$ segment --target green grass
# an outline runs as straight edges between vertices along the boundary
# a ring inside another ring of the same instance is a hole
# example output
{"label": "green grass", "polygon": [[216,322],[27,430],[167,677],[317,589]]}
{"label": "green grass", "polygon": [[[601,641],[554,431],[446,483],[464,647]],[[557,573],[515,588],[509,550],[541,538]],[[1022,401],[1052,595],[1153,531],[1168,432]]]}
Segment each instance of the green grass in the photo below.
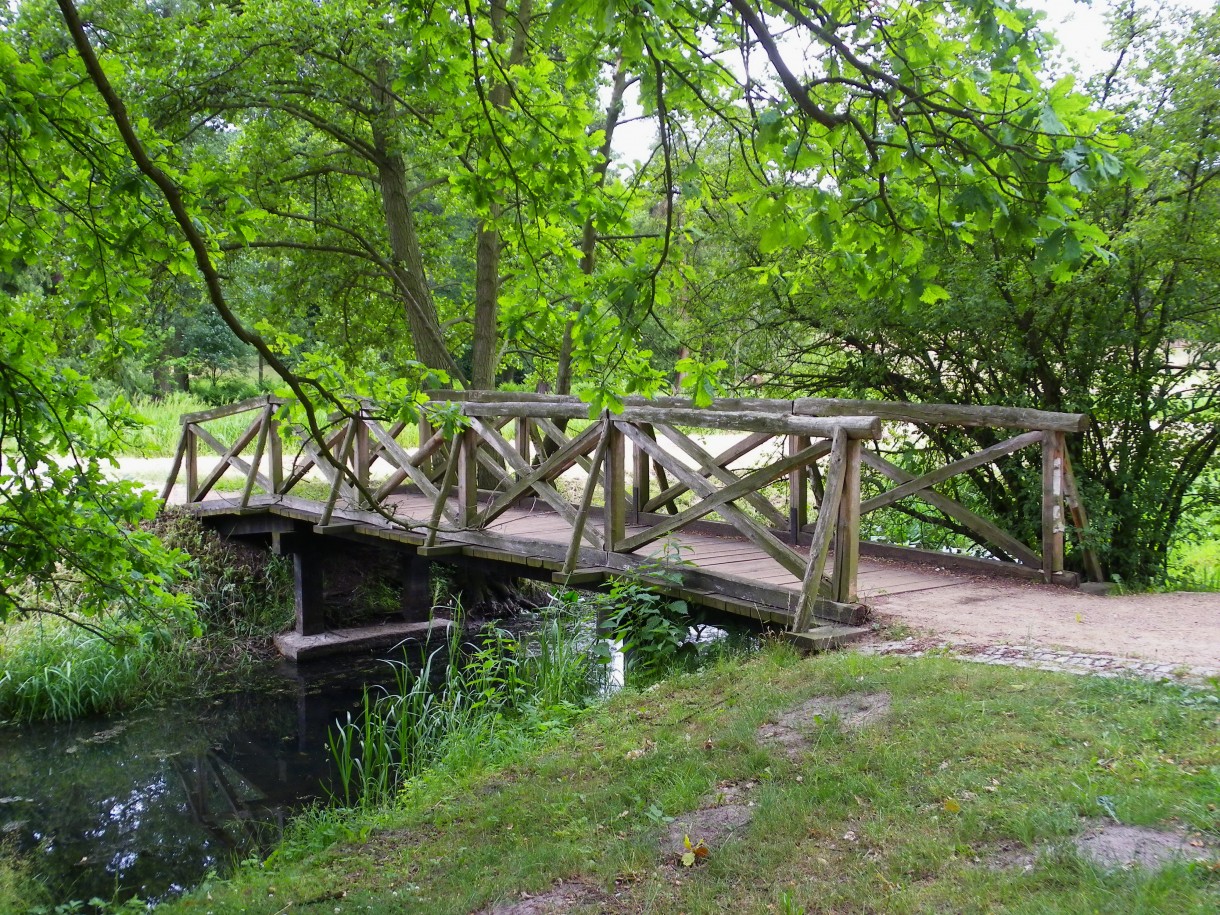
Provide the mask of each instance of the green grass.
{"label": "green grass", "polygon": [[1199,543],[1180,544],[1171,551],[1168,585],[1176,590],[1220,592],[1220,541],[1213,540]]}
{"label": "green grass", "polygon": [[64,720],[151,704],[205,688],[214,677],[241,672],[256,654],[251,651],[262,646],[292,618],[291,581],[287,560],[271,557],[253,547],[227,544],[188,514],[170,511],[159,516],[154,531],[169,545],[189,552],[191,576],[180,585],[194,601],[200,632],[191,631],[189,621],[128,620],[120,617],[80,620],[90,628],[72,622],[70,609],[59,608],[63,616],[37,615],[0,624],[0,721],[20,722],[43,719]]}
{"label": "green grass", "polygon": [[183,688],[185,658],[173,643],[132,638],[122,625],[105,625],[112,634],[109,639],[62,619],[42,617],[11,622],[0,628],[0,720],[26,721],[42,719],[67,720],[132,704],[154,702]]}
{"label": "green grass", "polygon": [[[1179,864],[1160,872],[1107,871],[1068,852],[1044,853],[1032,870],[990,868],[981,863],[1001,846],[1045,847],[1081,829],[1081,818],[1113,814],[1127,824],[1183,826],[1216,834],[1220,778],[1217,691],[1013,670],[939,658],[867,657],[846,653],[801,660],[783,647],[771,647],[750,661],[730,657],[642,692],[628,691],[584,715],[577,727],[488,761],[476,755],[411,781],[392,806],[355,813],[319,812],[297,827],[292,838],[264,867],[250,866],[165,908],[171,913],[467,912],[549,888],[556,879],[579,878],[614,896],[625,912],[1214,912],[1220,903],[1220,880],[1215,869]],[[719,782],[752,780],[753,820],[740,838],[712,845],[709,858],[689,871],[676,866],[657,849],[663,818],[694,809]],[[756,730],[767,718],[812,696],[888,692],[893,706],[884,722],[852,733],[829,721],[819,726],[807,755],[794,759],[757,741]]]}
{"label": "green grass", "polygon": [[47,902],[47,895],[44,888],[30,875],[27,863],[14,855],[0,842],[0,913],[22,913],[27,912]]}
{"label": "green grass", "polygon": [[602,671],[581,633],[588,630],[566,610],[546,620],[533,631],[519,637],[489,625],[461,652],[462,632],[455,628],[442,683],[438,686],[433,675],[438,652],[429,656],[417,674],[408,663],[395,663],[396,689],[365,691],[361,715],[330,731],[329,746],[340,776],[343,803],[371,807],[391,802],[403,785],[431,769],[466,770],[472,757],[485,762],[514,747],[567,724],[592,699],[600,687]]}
{"label": "green grass", "polygon": [[[193,394],[178,392],[156,399],[137,396],[132,405],[136,414],[146,421],[143,425],[127,434],[116,454],[128,457],[157,457],[172,456],[177,448],[181,434],[180,417],[184,414],[210,409],[211,405]],[[255,416],[251,413],[222,418],[208,423],[207,429],[223,441],[231,442],[246,429]]]}

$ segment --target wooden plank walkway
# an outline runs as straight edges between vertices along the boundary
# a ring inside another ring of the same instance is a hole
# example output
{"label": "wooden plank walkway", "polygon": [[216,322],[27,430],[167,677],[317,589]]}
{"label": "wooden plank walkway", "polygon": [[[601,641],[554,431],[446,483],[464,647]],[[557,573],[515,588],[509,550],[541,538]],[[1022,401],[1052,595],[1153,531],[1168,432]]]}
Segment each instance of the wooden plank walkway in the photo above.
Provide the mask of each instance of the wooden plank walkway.
{"label": "wooden plank walkway", "polygon": [[[802,581],[741,535],[730,532],[702,532],[684,529],[632,556],[607,553],[605,566],[593,567],[587,562],[578,573],[582,586],[599,582],[588,574],[595,569],[607,576],[645,563],[681,577],[681,586],[652,578],[653,585],[696,604],[778,626],[790,626],[801,593]],[[392,525],[376,513],[345,508],[334,508],[326,528],[317,528],[327,507],[323,502],[296,497],[255,495],[243,506],[241,498],[214,493],[187,508],[199,516],[228,522],[231,530],[259,532],[277,527],[270,519],[327,532],[315,536],[323,544],[327,536],[395,542],[418,553],[426,538],[425,528],[434,503],[420,493],[397,493],[387,496],[382,505],[393,508],[398,524]],[[444,553],[447,547],[460,547],[461,553],[449,552],[446,560],[458,555],[518,566],[522,574],[562,583],[563,563],[572,528],[557,512],[542,503],[508,510],[481,531],[457,531],[438,534],[432,556]],[[867,604],[871,599],[951,587],[971,581],[975,577],[916,563],[861,558],[858,567],[859,604],[820,610],[810,643],[840,644],[866,634]],[[627,524],[628,535],[646,528],[642,525]],[[795,551],[807,556],[809,547],[797,546]],[[833,570],[833,553],[827,565]]]}

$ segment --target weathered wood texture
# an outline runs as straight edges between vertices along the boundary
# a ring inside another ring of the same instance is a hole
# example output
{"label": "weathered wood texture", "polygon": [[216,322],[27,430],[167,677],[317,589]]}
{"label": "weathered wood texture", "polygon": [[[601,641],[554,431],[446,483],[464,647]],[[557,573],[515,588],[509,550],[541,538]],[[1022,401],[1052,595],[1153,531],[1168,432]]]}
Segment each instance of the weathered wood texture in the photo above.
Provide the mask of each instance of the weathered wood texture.
{"label": "weathered wood texture", "polygon": [[[1018,569],[1059,583],[1071,579],[1064,567],[1069,521],[1081,545],[1087,573],[1099,579],[1103,572],[1087,537],[1087,516],[1070,463],[1066,433],[1087,427],[1088,417],[1010,408],[813,399],[769,401],[730,400],[699,409],[679,398],[628,399],[624,410],[587,424],[587,405],[573,398],[498,392],[438,392],[435,399],[457,405],[463,428],[449,435],[421,419],[417,448],[399,443],[407,423],[381,421],[371,404],[333,417],[319,440],[295,429],[288,463],[277,418],[284,403],[268,396],[187,416],[163,497],[170,498],[176,478],[185,471],[188,503],[218,498],[212,491],[227,473],[241,474],[238,511],[265,499],[284,500],[312,474],[326,483],[312,522],[330,534],[368,528],[381,537],[409,536],[427,556],[453,547],[503,552],[524,563],[552,563],[552,572],[632,569],[676,543],[697,545],[695,566],[724,600],[777,599],[775,588],[783,589],[786,620],[802,631],[831,606],[850,606],[882,589],[876,570],[861,572],[861,517],[912,498],[928,504],[1005,561],[977,559],[956,566]],[[1039,552],[937,488],[1037,444],[1042,449],[1042,534]],[[904,424],[982,425],[1029,430],[916,476],[887,458],[879,445],[884,420]],[[252,420],[229,445],[205,427],[212,420],[245,414]],[[745,433],[710,451],[692,429]],[[198,449],[200,441],[220,458],[200,480]],[[861,499],[863,470],[870,472],[869,498]]]}

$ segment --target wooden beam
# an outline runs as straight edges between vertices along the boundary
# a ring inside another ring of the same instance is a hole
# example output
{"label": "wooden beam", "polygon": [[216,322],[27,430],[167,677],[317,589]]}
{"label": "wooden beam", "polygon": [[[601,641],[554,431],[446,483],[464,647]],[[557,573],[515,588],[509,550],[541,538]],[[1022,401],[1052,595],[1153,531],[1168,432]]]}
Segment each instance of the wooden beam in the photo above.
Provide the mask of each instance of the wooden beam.
{"label": "wooden beam", "polygon": [[[776,434],[799,434],[823,438],[828,437],[841,427],[849,437],[876,439],[881,435],[881,420],[875,417],[845,416],[830,419],[761,412],[718,411],[689,408],[628,406],[615,418],[624,422],[666,424]],[[462,406],[464,415],[483,418],[510,416],[557,419],[583,419],[588,417],[587,407],[575,404],[521,403],[467,403]]]}
{"label": "wooden beam", "polygon": [[485,509],[480,518],[478,526],[484,527],[518,502],[523,495],[534,488],[536,483],[558,476],[575,464],[578,458],[594,448],[600,437],[599,426],[593,425],[567,443],[527,474],[516,480]]}
{"label": "wooden beam", "polygon": [[[515,472],[522,476],[530,475],[531,468],[525,464],[509,443],[492,427],[478,418],[472,417],[470,421],[472,426],[471,433],[478,436],[496,451]],[[568,522],[569,526],[575,526],[576,512],[572,507],[554,488],[537,480],[533,485],[534,491]],[[586,529],[585,538],[598,547],[602,546],[604,540],[594,531]]]}
{"label": "wooden beam", "polygon": [[446,503],[450,492],[454,486],[458,473],[458,466],[462,458],[461,451],[460,436],[455,436],[451,442],[449,455],[445,467],[441,484],[435,495],[430,518],[423,548],[431,547],[435,544],[439,530],[441,518],[446,509]]}
{"label": "wooden beam", "polygon": [[477,514],[478,502],[477,464],[478,438],[474,429],[467,428],[454,437],[453,447],[458,450],[459,457],[457,465],[457,488],[458,498],[457,519],[458,527],[469,528],[473,526]]}
{"label": "wooden beam", "polygon": [[[789,529],[793,543],[799,543],[800,533],[808,522],[808,465],[800,465],[792,468],[789,474]],[[810,446],[810,441],[807,437],[791,435],[786,438],[789,454],[795,454]]]}
{"label": "wooden beam", "polygon": [[852,416],[872,416],[891,421],[930,425],[985,426],[1042,431],[1083,432],[1090,426],[1091,420],[1087,414],[1062,413],[1012,407],[939,404],[820,398],[803,398],[793,401],[794,414],[821,417]]}
{"label": "wooden beam", "polygon": [[1063,464],[1059,441],[1055,432],[1043,432],[1042,473],[1042,534],[1043,572],[1047,582],[1052,581],[1055,574],[1063,571],[1065,530],[1063,506]]}
{"label": "wooden beam", "polygon": [[1042,441],[1043,432],[1027,432],[926,473],[864,502],[861,507],[861,514],[866,514],[894,503],[978,466],[991,463],[1001,457]]}
{"label": "wooden beam", "polygon": [[[918,497],[960,523],[986,543],[990,543],[1023,564],[1038,568],[1042,565],[1041,557],[1032,550],[993,523],[969,510],[957,502],[932,490],[923,489],[916,493]],[[862,453],[863,462],[898,483],[906,483],[915,480],[915,476],[866,448]]]}
{"label": "wooden beam", "polygon": [[[637,446],[632,447],[632,492],[631,503],[633,523],[639,523],[639,514],[645,510],[645,506],[649,500],[650,482],[651,478],[650,467],[651,460],[647,454]],[[650,424],[640,424],[641,432],[656,439]]]}
{"label": "wooden beam", "polygon": [[[195,438],[201,439],[220,455],[221,459],[195,491],[190,501],[201,501],[230,467],[235,467],[244,474],[249,468],[245,461],[240,460],[237,456],[256,435],[261,425],[261,417],[254,420],[240,436],[228,448],[207,430],[195,424],[191,426]],[[190,476],[190,464],[188,464],[188,481]]]}
{"label": "wooden beam", "polygon": [[[305,460],[298,466],[294,460],[293,471],[284,482],[281,489],[281,493],[287,493],[306,476],[312,467],[319,466],[320,450],[313,444],[312,439],[307,430],[299,427],[295,430],[300,439],[301,445],[301,451],[305,456]],[[340,426],[330,437],[324,440],[327,450],[333,451],[335,445],[341,441],[347,426]],[[323,470],[324,476],[327,471]]]}
{"label": "wooden beam", "polygon": [[[240,503],[243,508],[248,506],[256,480],[259,476],[258,472],[266,447],[271,419],[274,408],[268,406],[265,412],[261,423],[254,454],[251,460]],[[275,490],[265,490],[268,494],[273,495]]]}
{"label": "wooden beam", "polygon": [[[344,472],[351,457],[355,441],[357,437],[356,430],[359,420],[354,418],[348,421],[346,432],[337,456],[337,462],[332,466],[333,474],[331,486],[321,517],[320,525],[326,527],[329,523],[344,483]],[[320,470],[323,465],[319,464]]]}
{"label": "wooden beam", "polygon": [[[691,438],[668,424],[657,424],[657,429],[697,462],[701,476],[705,478],[714,477],[721,482],[731,484],[739,478],[734,473],[717,464],[715,459],[703,448]],[[759,492],[750,492],[744,496],[745,500],[774,527],[780,528],[784,526],[787,518]],[[830,445],[826,444],[822,453],[829,449]],[[767,435],[768,440],[773,436]]]}
{"label": "wooden beam", "polygon": [[632,552],[645,545],[716,510],[723,505],[771,483],[788,473],[795,466],[803,466],[824,451],[824,444],[820,442],[750,473],[708,496],[693,506],[675,515],[667,517],[657,524],[624,540],[620,546],[620,552]]}
{"label": "wooden beam", "polygon": [[826,477],[825,495],[819,511],[811,541],[809,556],[802,580],[801,595],[793,621],[793,631],[802,632],[809,628],[816,599],[824,589],[828,589],[824,574],[829,550],[835,526],[838,522],[838,507],[843,494],[847,460],[845,435],[838,435],[832,441],[829,464]]}
{"label": "wooden beam", "polygon": [[[169,473],[161,493],[160,499],[163,505],[167,503],[172,493],[181,469],[188,445],[188,439],[191,435],[189,426],[183,425]],[[189,492],[186,502],[192,501]]]}
{"label": "wooden beam", "polygon": [[835,526],[833,551],[835,558],[832,579],[832,599],[842,603],[855,603],[857,599],[857,581],[860,540],[861,500],[860,485],[862,454],[862,446],[860,440],[848,440],[845,445],[845,453],[842,494],[839,500],[837,522]]}
{"label": "wooden beam", "polygon": [[208,410],[189,413],[181,415],[179,420],[181,425],[198,424],[262,408],[270,404],[279,405],[283,403],[269,395],[260,395],[234,404],[222,406]]}
{"label": "wooden beam", "polygon": [[299,635],[314,635],[325,632],[324,573],[322,556],[313,548],[295,550],[293,554],[295,630]]}
{"label": "wooden beam", "polygon": [[[738,441],[711,459],[716,466],[726,470],[729,464],[751,452],[761,445],[771,440],[773,436],[767,433],[754,433]],[[689,489],[681,483],[669,486],[662,482],[662,492],[645,503],[640,510],[644,512],[652,512],[663,506],[672,506],[675,498]],[[664,470],[657,465],[660,472],[659,481],[664,478]],[[709,474],[701,469],[701,475],[708,476]],[[676,512],[676,505],[670,510]]]}
{"label": "wooden beam", "polygon": [[193,424],[187,424],[183,426],[187,433],[186,470],[186,500],[188,504],[196,501],[198,497],[199,485],[198,460],[198,442],[197,427]]}
{"label": "wooden beam", "polygon": [[[741,533],[791,573],[798,576],[802,573],[804,566],[803,558],[751,518],[730,503],[726,503],[719,512]],[[679,479],[699,495],[706,497],[714,494],[717,490],[708,481],[683,465],[662,449],[658,443],[644,436],[632,425],[616,421],[617,425],[627,437],[643,446],[653,459],[664,465]]]}
{"label": "wooden beam", "polygon": [[611,423],[605,430],[607,445],[605,451],[605,466],[603,474],[603,487],[604,501],[603,520],[604,524],[603,539],[606,551],[617,551],[621,542],[625,538],[627,501],[626,492],[626,440],[618,424]]}
{"label": "wooden beam", "polygon": [[590,429],[599,429],[596,447],[590,465],[590,469],[577,513],[568,550],[565,556],[562,572],[571,575],[579,560],[580,548],[600,473],[610,441],[609,434],[611,427],[609,419],[604,417],[599,427],[590,427]]}
{"label": "wooden beam", "polygon": [[1105,581],[1103,568],[1098,553],[1084,541],[1087,536],[1088,520],[1084,505],[1079,490],[1066,444],[1060,434],[1059,449],[1063,462],[1063,479],[1065,500],[1073,519],[1073,523],[1078,532],[1078,539],[1085,563],[1085,568],[1092,581],[1099,582]]}

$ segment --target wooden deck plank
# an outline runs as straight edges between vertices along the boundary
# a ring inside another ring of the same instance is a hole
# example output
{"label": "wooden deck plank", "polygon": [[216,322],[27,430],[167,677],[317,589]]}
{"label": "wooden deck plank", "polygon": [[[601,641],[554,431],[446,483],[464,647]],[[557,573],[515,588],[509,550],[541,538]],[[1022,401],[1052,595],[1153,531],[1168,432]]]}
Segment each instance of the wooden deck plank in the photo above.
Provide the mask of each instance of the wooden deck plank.
{"label": "wooden deck plank", "polygon": [[[756,545],[746,539],[698,531],[679,531],[667,539],[677,548],[681,561],[671,567],[686,578],[679,590],[691,600],[738,614],[780,623],[791,618],[802,582]],[[508,509],[483,531],[441,530],[437,544],[465,544],[463,555],[518,564],[529,569],[560,568],[572,529],[560,514],[535,507],[516,507]],[[969,580],[960,570],[948,570],[890,559],[860,558],[858,588],[860,600],[951,587]],[[299,497],[255,495],[244,509],[238,496],[214,495],[192,508],[202,515],[245,515],[274,512],[304,523],[317,523],[325,504]],[[424,529],[407,530],[393,525],[378,513],[337,504],[331,522],[334,529],[414,545],[422,541]],[[592,548],[583,550],[582,569],[590,558],[599,557],[592,565],[603,575],[619,574],[639,563],[665,555],[662,543],[655,543],[633,555],[607,554]],[[385,507],[410,523],[424,525],[433,507],[430,499],[421,493],[401,492],[387,497]],[[645,527],[628,524],[628,535]],[[611,567],[600,563],[612,560]]]}

